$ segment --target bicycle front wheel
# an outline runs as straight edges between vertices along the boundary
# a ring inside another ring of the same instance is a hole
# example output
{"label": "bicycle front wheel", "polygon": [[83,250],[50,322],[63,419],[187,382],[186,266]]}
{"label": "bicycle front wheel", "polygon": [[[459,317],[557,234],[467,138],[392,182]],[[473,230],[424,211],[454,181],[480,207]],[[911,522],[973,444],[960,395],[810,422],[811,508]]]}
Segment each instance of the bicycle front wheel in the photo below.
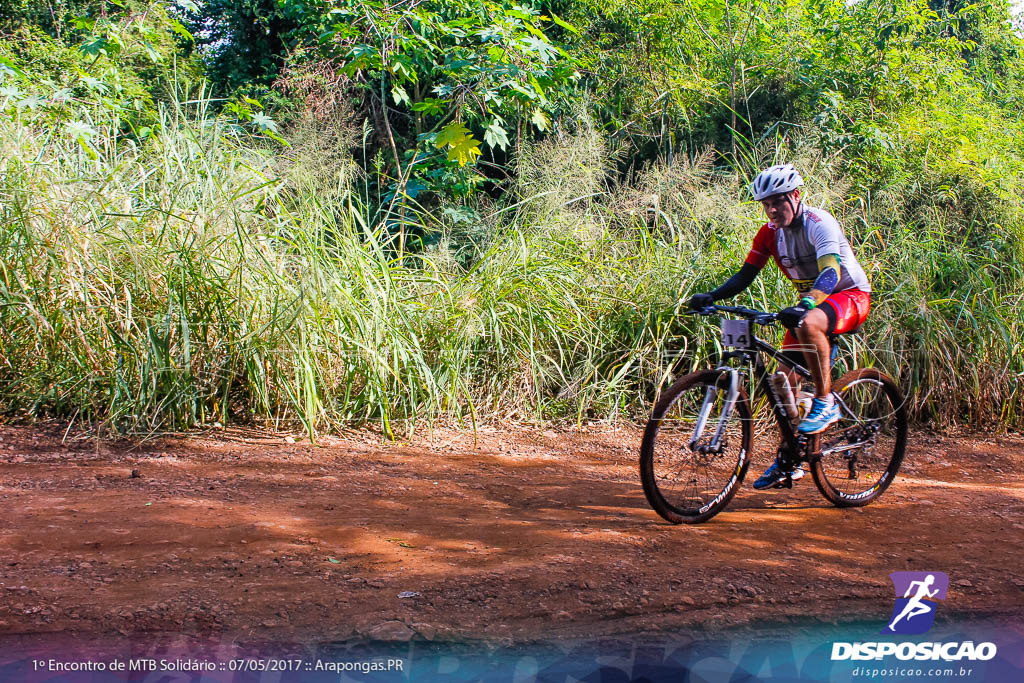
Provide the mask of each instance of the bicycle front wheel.
{"label": "bicycle front wheel", "polygon": [[811,472],[819,491],[833,504],[840,507],[854,507],[866,505],[880,496],[893,481],[904,458],[907,435],[907,413],[902,393],[891,378],[875,369],[867,368],[847,372],[833,386],[833,392],[840,396],[845,407],[841,406],[841,419],[818,437],[821,455],[811,463]]}
{"label": "bicycle front wheel", "polygon": [[[660,516],[672,523],[699,523],[707,520],[726,507],[739,488],[748,468],[752,441],[751,411],[748,398],[742,387],[716,446],[713,441],[727,403],[730,375],[708,369],[682,377],[670,387],[656,405],[644,433],[640,461],[640,474],[647,500]],[[699,423],[703,423],[703,429],[697,433]]]}

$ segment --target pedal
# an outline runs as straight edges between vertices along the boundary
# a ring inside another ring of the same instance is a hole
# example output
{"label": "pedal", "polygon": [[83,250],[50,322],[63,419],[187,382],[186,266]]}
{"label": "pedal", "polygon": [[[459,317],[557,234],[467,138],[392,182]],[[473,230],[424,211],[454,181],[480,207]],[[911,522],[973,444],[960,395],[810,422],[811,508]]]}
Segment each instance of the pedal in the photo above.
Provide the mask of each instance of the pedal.
{"label": "pedal", "polygon": [[785,479],[779,481],[773,488],[782,488],[793,489],[793,482],[805,476],[804,470],[797,466],[793,471],[786,475]]}

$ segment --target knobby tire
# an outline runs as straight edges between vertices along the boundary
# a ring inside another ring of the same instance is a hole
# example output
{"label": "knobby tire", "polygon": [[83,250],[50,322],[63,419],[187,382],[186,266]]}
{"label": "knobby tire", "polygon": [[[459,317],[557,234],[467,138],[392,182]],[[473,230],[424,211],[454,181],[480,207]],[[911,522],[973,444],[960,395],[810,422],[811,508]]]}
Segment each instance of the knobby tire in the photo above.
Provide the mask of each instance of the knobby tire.
{"label": "knobby tire", "polygon": [[[664,519],[675,524],[704,522],[726,508],[740,487],[749,465],[752,448],[752,429],[751,410],[747,394],[741,386],[729,423],[734,440],[739,429],[739,443],[729,443],[730,454],[722,455],[718,462],[703,462],[718,456],[702,456],[694,453],[686,446],[693,429],[683,424],[675,435],[664,427],[672,421],[671,412],[682,397],[692,391],[701,392],[711,385],[718,391],[728,386],[729,375],[712,369],[692,373],[679,379],[667,389],[654,408],[643,435],[640,460],[640,474],[646,498],[654,510]],[[694,490],[695,496],[672,492],[668,478],[686,470],[678,479],[689,477],[691,482],[699,479],[698,468],[710,470],[713,465],[717,469],[716,477],[725,479],[720,491],[715,483],[710,483],[711,473],[706,473],[704,479],[709,483],[697,494],[698,485],[694,483],[686,490]],[[716,431],[718,411],[714,411],[704,432],[705,439]],[[689,498],[697,498],[691,505],[684,501]],[[666,458],[674,463],[665,465]]]}

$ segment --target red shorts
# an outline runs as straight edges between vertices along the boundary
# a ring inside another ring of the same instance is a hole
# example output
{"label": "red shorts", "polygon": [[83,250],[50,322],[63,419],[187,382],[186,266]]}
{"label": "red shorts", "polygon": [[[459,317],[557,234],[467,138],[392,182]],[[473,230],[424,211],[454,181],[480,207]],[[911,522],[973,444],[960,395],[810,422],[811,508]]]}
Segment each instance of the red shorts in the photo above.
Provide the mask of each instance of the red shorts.
{"label": "red shorts", "polygon": [[[828,298],[817,307],[824,312],[828,320],[827,333],[831,335],[847,333],[855,330],[860,327],[867,318],[870,307],[870,293],[855,289],[851,289],[831,294]],[[787,330],[782,347],[784,349],[802,346],[791,331]]]}

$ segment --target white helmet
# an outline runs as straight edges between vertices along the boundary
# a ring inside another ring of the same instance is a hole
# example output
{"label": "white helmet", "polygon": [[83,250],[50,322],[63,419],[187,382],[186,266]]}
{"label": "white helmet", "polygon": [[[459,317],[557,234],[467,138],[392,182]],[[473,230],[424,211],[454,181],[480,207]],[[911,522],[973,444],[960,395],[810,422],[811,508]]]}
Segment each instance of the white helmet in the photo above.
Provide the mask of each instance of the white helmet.
{"label": "white helmet", "polygon": [[755,200],[759,201],[773,195],[789,192],[803,185],[804,181],[791,163],[773,166],[761,172],[754,180],[751,185],[751,192]]}

